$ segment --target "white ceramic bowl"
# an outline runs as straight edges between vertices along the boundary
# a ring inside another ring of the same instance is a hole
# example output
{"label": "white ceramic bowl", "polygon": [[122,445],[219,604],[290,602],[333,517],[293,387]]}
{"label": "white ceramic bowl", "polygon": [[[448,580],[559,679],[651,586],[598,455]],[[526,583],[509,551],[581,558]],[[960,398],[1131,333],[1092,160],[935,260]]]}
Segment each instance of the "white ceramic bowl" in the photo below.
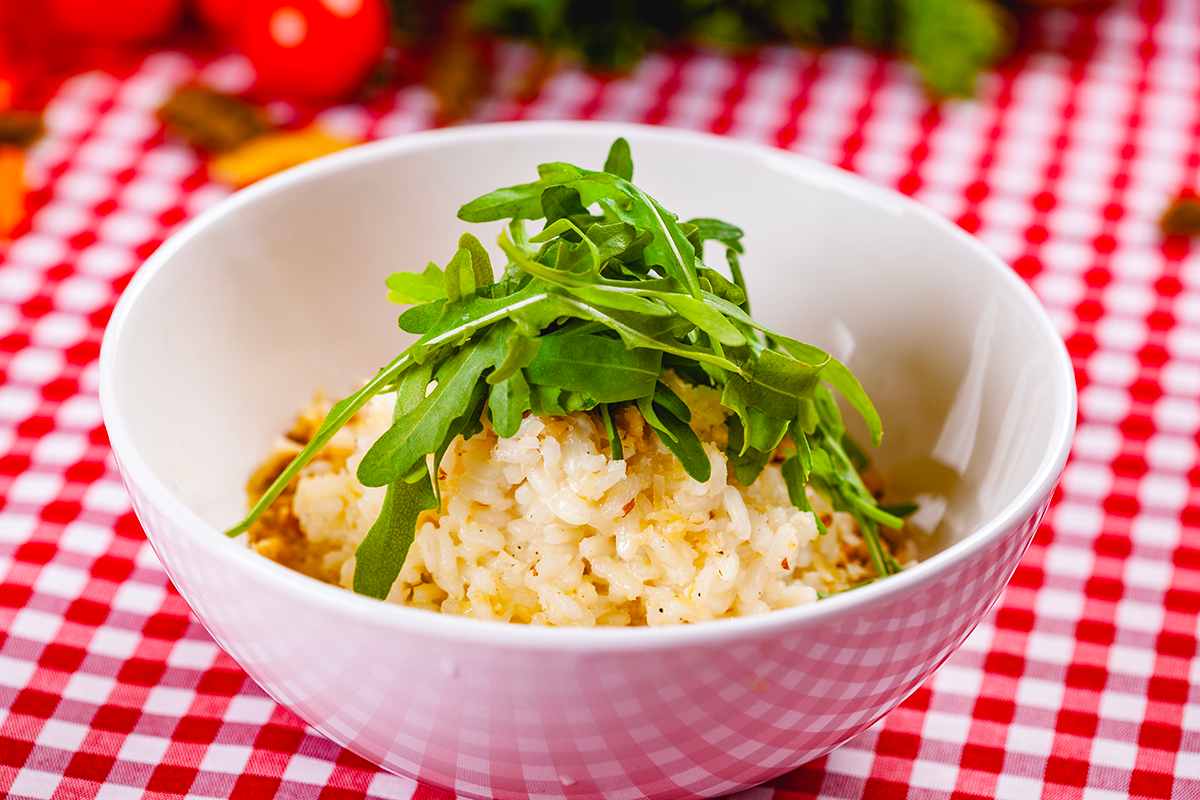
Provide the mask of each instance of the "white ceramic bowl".
{"label": "white ceramic bowl", "polygon": [[[101,353],[101,401],[112,446],[141,522],[174,583],[212,635],[268,693],[337,742],[395,772],[468,796],[658,798],[720,795],[772,778],[847,741],[905,698],[965,639],[1003,589],[1033,535],[1067,457],[1075,420],[1074,378],[1063,345],[1032,293],[998,258],[936,213],[842,171],[769,148],[669,129],[580,123],[528,123],[459,128],[411,135],[346,151],[263,181],[206,213],[161,247],[137,274],[115,311]],[[754,617],[661,629],[565,630],[489,623],[387,605],[305,578],[243,548],[220,533],[243,515],[245,479],[317,387],[347,392],[405,345],[383,291],[387,273],[448,260],[465,225],[454,217],[460,204],[494,188],[530,180],[536,164],[556,159],[598,169],[618,134],[631,142],[637,183],[682,217],[715,216],[746,228],[745,268],[754,312],[766,324],[840,354],[858,374],[884,416],[885,438],[877,460],[903,483],[928,490],[926,519],[940,522],[922,563],[904,574],[807,606]]]}

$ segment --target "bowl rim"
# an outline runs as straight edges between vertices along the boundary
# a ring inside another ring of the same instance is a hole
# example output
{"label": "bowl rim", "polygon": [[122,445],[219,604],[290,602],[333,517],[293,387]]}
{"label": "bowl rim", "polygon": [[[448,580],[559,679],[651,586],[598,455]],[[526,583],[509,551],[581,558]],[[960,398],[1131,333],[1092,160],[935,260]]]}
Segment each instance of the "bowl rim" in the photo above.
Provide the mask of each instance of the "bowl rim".
{"label": "bowl rim", "polygon": [[[319,602],[361,623],[448,641],[468,641],[512,648],[582,652],[644,650],[708,645],[821,624],[897,598],[912,588],[957,568],[978,552],[1036,513],[1050,497],[1067,461],[1076,423],[1077,398],[1073,369],[1064,342],[1031,288],[1001,259],[976,238],[931,209],[891,189],[873,184],[857,174],[780,148],[709,133],[633,123],[578,121],[522,121],[469,125],[411,133],[349,148],[284,171],[232,194],[200,214],[167,239],[139,268],[117,303],[103,337],[99,361],[99,401],[112,449],[124,481],[137,489],[198,546],[304,603]],[[136,449],[119,404],[116,380],[121,334],[140,296],[181,250],[202,231],[228,215],[295,186],[361,164],[427,150],[530,136],[612,139],[618,136],[709,148],[776,161],[786,169],[797,170],[826,188],[911,214],[969,247],[1025,310],[1051,356],[1053,396],[1067,398],[1055,420],[1046,452],[1033,476],[1008,505],[957,542],[895,576],[812,603],[751,616],[711,620],[701,624],[627,628],[551,628],[544,626],[503,624],[381,602],[307,577],[239,545],[188,507],[166,486]]]}

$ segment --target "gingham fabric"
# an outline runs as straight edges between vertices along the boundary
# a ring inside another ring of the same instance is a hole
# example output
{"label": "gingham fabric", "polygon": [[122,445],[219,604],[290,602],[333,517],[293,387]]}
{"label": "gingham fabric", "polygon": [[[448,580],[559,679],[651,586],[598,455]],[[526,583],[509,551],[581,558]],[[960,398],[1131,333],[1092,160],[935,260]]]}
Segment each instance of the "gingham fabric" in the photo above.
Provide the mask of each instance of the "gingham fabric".
{"label": "gingham fabric", "polygon": [[[499,48],[495,90],[476,107],[475,120],[574,118],[639,121],[697,129],[764,142],[843,166],[931,205],[994,248],[1035,289],[1068,344],[1080,389],[1080,418],[1074,450],[1051,510],[1005,594],[982,625],[924,687],[868,731],[824,758],[744,795],[751,798],[1200,798],[1200,661],[1195,660],[1200,588],[1200,261],[1185,239],[1163,239],[1156,223],[1172,196],[1197,184],[1200,167],[1200,3],[1163,0],[1083,12],[1049,11],[1031,19],[1040,46],[981,78],[977,99],[931,106],[910,66],[845,48],[814,54],[780,46],[739,58],[703,52],[652,54],[625,77],[603,80],[563,67],[527,102],[508,89],[533,56],[517,45]],[[153,109],[201,68],[189,55],[155,53],[128,79],[90,72],[65,83],[46,112],[47,136],[30,154],[32,216],[0,260],[0,793],[13,798],[431,798],[445,793],[381,771],[311,731],[257,688],[193,620],[144,538],[110,456],[96,396],[96,357],[105,322],[134,269],[174,228],[227,194],[187,147],[164,138]],[[325,112],[320,123],[372,139],[432,127],[436,105],[423,89],[407,88],[382,113],[348,105]]]}

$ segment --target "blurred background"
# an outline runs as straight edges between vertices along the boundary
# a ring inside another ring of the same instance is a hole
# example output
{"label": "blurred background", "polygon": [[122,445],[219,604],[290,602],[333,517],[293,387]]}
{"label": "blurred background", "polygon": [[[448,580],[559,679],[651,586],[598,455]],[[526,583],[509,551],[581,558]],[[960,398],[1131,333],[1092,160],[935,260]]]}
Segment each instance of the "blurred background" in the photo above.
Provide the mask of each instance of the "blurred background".
{"label": "blurred background", "polygon": [[449,125],[528,119],[593,119],[674,126],[764,143],[848,169],[925,204],[987,244],[1035,291],[1063,338],[1076,370],[1080,413],[1077,440],[1054,502],[1002,600],[931,681],[864,735],[741,800],[1121,798],[1200,797],[1200,466],[1200,255],[1189,238],[1200,226],[1200,2],[1185,0],[1050,3],[1031,0],[458,0],[37,0],[0,0],[0,795],[11,797],[316,797],[340,800],[449,800],[449,796],[381,772],[316,734],[261,692],[189,615],[145,540],[115,468],[96,396],[97,354],[115,302],[145,258],[185,222],[236,190],[278,170],[354,143]]}
{"label": "blurred background", "polygon": [[897,58],[911,65],[932,100],[973,95],[980,71],[1018,53],[1066,47],[1073,22],[1054,17],[1070,7],[1094,13],[1108,3],[1071,0],[683,0],[592,2],[588,0],[47,0],[39,3],[0,0],[0,237],[10,237],[29,212],[26,195],[37,179],[25,174],[22,153],[43,135],[42,113],[65,79],[95,70],[123,78],[133,73],[149,53],[166,50],[184,53],[204,68],[163,103],[157,114],[171,137],[189,143],[210,167],[210,177],[238,188],[280,169],[362,140],[364,131],[311,123],[328,109],[350,103],[381,115],[406,87],[431,117],[424,127],[515,116],[512,107],[532,102],[552,75],[578,69],[602,81],[628,74],[650,53],[715,52],[741,59],[754,58],[765,46],[794,45],[811,51],[850,45]]}

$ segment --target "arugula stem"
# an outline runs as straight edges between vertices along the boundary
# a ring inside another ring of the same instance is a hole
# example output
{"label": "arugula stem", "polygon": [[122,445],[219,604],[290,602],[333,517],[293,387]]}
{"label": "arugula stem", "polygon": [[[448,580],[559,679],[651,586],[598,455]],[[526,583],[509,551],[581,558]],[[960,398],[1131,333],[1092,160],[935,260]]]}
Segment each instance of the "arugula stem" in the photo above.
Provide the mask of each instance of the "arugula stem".
{"label": "arugula stem", "polygon": [[612,404],[604,403],[599,406],[603,422],[610,440],[611,455],[611,459],[615,461],[624,459],[623,448],[619,433],[611,414],[610,405]]}
{"label": "arugula stem", "polygon": [[727,248],[727,262],[730,268],[734,283],[743,291],[745,298],[739,306],[748,316],[751,313],[750,308],[749,296],[740,265],[740,260],[736,252],[731,248]]}
{"label": "arugula stem", "polygon": [[328,443],[332,438],[368,401],[396,379],[412,362],[411,351],[406,351],[377,373],[376,377],[363,386],[359,391],[335,404],[312,438],[275,480],[243,520],[225,532],[227,536],[234,537],[247,530],[281,493],[291,481]]}

